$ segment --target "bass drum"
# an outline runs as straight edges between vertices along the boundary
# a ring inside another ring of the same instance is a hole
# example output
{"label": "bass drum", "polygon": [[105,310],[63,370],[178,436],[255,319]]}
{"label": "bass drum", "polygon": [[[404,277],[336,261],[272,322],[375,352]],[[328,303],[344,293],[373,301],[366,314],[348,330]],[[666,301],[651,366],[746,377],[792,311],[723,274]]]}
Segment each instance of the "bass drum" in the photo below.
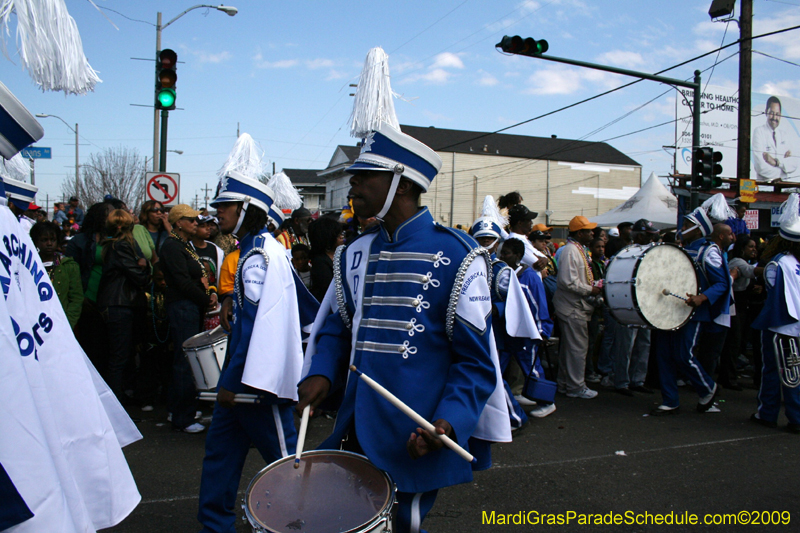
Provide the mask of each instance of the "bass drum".
{"label": "bass drum", "polygon": [[613,318],[623,325],[645,327],[663,330],[677,330],[688,322],[694,311],[683,299],[664,293],[665,291],[685,298],[686,293],[697,294],[699,286],[698,276],[693,260],[683,249],[673,244],[660,243],[646,246],[632,245],[622,250],[613,258],[608,267],[604,284],[605,299]]}
{"label": "bass drum", "polygon": [[294,468],[294,456],[285,457],[269,465],[259,472],[248,486],[242,507],[254,533],[295,533],[299,531],[311,533],[343,532],[360,533],[391,532],[396,488],[390,477],[361,455],[343,451],[320,450],[303,453],[298,470]]}

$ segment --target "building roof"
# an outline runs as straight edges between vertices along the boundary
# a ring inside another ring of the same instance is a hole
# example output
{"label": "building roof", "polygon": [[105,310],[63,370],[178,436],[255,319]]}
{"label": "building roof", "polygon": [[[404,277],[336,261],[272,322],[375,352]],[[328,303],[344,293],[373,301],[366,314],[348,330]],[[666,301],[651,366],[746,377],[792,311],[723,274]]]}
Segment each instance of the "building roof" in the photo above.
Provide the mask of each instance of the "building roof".
{"label": "building roof", "polygon": [[581,163],[596,163],[612,165],[639,166],[642,165],[606,143],[574,140],[548,137],[539,137],[481,132],[401,125],[401,130],[438,152],[477,153],[523,158]]}
{"label": "building roof", "polygon": [[283,172],[289,177],[291,182],[296,186],[309,185],[324,184],[325,179],[318,176],[319,169],[292,169],[284,168]]}

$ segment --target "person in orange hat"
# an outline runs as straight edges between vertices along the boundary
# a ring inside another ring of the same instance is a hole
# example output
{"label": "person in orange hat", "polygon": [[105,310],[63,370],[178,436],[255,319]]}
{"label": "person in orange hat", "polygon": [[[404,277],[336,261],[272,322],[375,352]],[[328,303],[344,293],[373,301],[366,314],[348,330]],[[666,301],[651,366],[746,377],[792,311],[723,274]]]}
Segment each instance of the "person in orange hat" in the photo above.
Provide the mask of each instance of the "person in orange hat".
{"label": "person in orange hat", "polygon": [[589,257],[585,248],[593,238],[593,230],[598,224],[589,222],[586,217],[576,216],[569,222],[569,237],[560,258],[557,279],[557,288],[553,300],[556,315],[560,321],[561,335],[559,354],[558,389],[569,397],[588,399],[596,397],[598,393],[585,385],[584,376],[589,337],[588,325],[594,309],[593,304],[587,301],[587,297],[600,294],[601,288],[595,285]]}

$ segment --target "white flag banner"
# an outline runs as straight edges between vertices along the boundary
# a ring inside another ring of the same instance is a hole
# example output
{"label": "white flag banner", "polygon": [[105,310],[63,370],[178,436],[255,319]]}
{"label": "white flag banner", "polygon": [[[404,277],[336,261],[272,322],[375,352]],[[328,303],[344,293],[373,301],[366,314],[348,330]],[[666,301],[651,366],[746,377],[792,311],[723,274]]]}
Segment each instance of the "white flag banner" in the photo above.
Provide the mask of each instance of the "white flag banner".
{"label": "white flag banner", "polygon": [[[19,457],[0,455],[0,460],[34,514],[33,518],[9,530],[14,532],[63,531],[92,531],[116,525],[132,511],[141,499],[120,446],[142,438],[135,426],[92,367],[73,335],[67,319],[30,238],[7,207],[0,207],[0,284],[4,297],[3,306],[11,326],[16,352],[12,352],[21,364],[22,373],[15,378],[14,385],[27,387],[28,395],[18,394],[3,399],[4,411],[18,420],[0,419],[0,449],[5,455],[7,447],[28,451],[17,443],[18,439],[32,438],[50,454],[55,480],[34,468],[18,470]],[[16,435],[37,421],[43,435]],[[3,357],[3,372],[19,372],[20,365],[7,364]],[[39,521],[39,515],[60,516],[58,521]],[[2,383],[10,383],[11,377],[6,377]]]}

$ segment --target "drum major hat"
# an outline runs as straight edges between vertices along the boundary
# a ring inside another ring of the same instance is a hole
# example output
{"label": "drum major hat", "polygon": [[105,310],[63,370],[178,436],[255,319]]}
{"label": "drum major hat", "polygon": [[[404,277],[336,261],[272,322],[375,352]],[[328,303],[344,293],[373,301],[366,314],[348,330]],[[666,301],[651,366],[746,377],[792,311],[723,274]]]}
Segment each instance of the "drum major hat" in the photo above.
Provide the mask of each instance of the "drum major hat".
{"label": "drum major hat", "polygon": [[228,171],[220,180],[215,197],[209,205],[216,208],[219,204],[233,202],[239,202],[248,203],[260,208],[266,213],[269,213],[273,202],[271,189],[266,185],[254,179],[249,178],[238,172],[234,171]]}
{"label": "drum major hat", "polygon": [[6,196],[10,202],[23,211],[28,209],[29,205],[33,202],[38,189],[39,188],[31,184],[9,178],[4,178],[5,192]]}
{"label": "drum major hat", "polygon": [[783,205],[782,213],[780,219],[779,234],[785,239],[794,242],[800,242],[800,196],[796,193],[792,193],[787,201]]}
{"label": "drum major hat", "polygon": [[353,164],[345,170],[351,173],[365,171],[388,171],[402,176],[417,184],[426,192],[442,165],[442,160],[436,153],[426,145],[386,123],[382,123],[378,129],[370,132],[363,142],[360,154]]}

